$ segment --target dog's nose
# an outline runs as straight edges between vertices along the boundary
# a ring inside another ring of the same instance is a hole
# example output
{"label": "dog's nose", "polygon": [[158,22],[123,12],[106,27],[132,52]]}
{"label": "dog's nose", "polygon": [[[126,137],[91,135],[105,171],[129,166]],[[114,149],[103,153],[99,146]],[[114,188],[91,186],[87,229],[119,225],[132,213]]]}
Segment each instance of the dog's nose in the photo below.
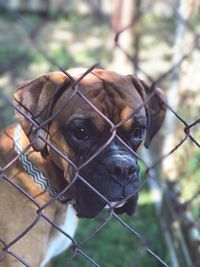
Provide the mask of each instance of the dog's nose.
{"label": "dog's nose", "polygon": [[128,156],[115,155],[115,156],[110,157],[110,158],[107,163],[108,169],[111,175],[119,181],[126,182],[128,182],[135,178],[138,173],[139,169],[139,167],[137,164],[136,160]]}

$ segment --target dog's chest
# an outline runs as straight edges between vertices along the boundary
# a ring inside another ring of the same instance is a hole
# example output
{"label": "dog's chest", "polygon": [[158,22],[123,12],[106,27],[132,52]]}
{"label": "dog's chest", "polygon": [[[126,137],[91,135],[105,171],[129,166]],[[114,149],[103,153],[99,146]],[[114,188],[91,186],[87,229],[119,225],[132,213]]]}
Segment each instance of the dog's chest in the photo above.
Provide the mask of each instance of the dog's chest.
{"label": "dog's chest", "polygon": [[[45,267],[48,262],[54,257],[58,255],[68,248],[71,244],[71,240],[65,235],[59,231],[55,230],[53,230],[54,232],[51,238],[50,239],[47,247],[48,247],[45,257],[40,267]],[[62,230],[64,232],[73,238],[74,235],[76,230],[77,226],[78,219],[74,210],[71,205],[69,205],[66,212],[64,222],[60,225],[59,226]]]}

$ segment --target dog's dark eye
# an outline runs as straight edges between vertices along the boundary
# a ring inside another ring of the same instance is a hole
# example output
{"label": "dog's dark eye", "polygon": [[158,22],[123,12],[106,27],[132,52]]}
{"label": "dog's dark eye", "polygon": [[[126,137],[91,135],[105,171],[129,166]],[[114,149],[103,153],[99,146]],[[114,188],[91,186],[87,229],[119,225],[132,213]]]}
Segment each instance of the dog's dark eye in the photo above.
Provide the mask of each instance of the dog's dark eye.
{"label": "dog's dark eye", "polygon": [[81,127],[74,129],[73,132],[74,137],[79,141],[86,140],[87,140],[89,136],[88,137],[88,132],[86,128],[82,127]]}
{"label": "dog's dark eye", "polygon": [[138,144],[144,139],[145,132],[145,128],[138,127],[134,129],[133,136],[131,138],[131,142],[133,145],[137,145]]}
{"label": "dog's dark eye", "polygon": [[144,134],[144,128],[136,128],[134,132],[134,138],[138,140],[143,140]]}

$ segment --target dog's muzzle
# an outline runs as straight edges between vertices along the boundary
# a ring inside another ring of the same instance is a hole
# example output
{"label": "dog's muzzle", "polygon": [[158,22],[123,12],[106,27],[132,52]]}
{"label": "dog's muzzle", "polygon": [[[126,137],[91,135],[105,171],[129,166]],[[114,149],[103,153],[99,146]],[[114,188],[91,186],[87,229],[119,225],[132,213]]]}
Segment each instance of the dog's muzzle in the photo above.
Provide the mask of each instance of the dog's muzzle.
{"label": "dog's muzzle", "polygon": [[139,171],[139,167],[137,164],[136,160],[132,157],[128,155],[124,155],[123,152],[121,154],[119,153],[114,154],[107,159],[105,163],[106,168],[107,168],[109,173],[111,176],[115,181],[123,186],[126,186],[136,178],[137,178]]}
{"label": "dog's muzzle", "polygon": [[[119,151],[104,151],[85,167],[79,174],[91,185],[94,190],[88,187],[84,182],[79,179],[75,182],[73,189],[76,202],[74,206],[79,217],[84,217],[91,218],[97,216],[98,214],[105,206],[111,207],[114,202],[114,211],[117,213],[126,213],[131,216],[134,212],[136,207],[138,197],[137,190],[139,186],[139,167],[135,158],[129,152],[117,149]],[[98,194],[99,192],[103,197]]]}

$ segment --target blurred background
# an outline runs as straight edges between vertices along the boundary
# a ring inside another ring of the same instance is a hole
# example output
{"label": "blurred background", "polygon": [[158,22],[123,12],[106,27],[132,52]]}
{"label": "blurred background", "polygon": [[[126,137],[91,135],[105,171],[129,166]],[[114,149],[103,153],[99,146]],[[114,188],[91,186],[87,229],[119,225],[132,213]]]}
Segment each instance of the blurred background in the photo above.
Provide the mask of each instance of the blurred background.
{"label": "blurred background", "polygon": [[[168,102],[168,111],[165,125],[158,137],[153,141],[150,150],[141,151],[142,157],[150,168],[146,168],[141,162],[142,173],[141,180],[145,182],[140,191],[139,203],[136,213],[133,217],[121,216],[124,222],[134,230],[135,234],[113,217],[105,226],[86,242],[81,245],[82,250],[101,266],[118,267],[142,267],[146,266],[157,267],[163,266],[182,267],[200,267],[200,138],[199,134],[200,110],[200,7],[199,0],[167,0],[163,1],[155,0],[53,0],[0,0],[0,129],[14,122],[14,111],[10,103],[14,91],[23,81],[34,78],[46,72],[75,67],[89,67],[97,62],[103,68],[116,71],[123,74],[129,74],[133,73],[150,85],[154,84],[164,89]],[[87,220],[81,219],[76,238],[77,242],[82,242],[104,222],[108,216],[106,212],[102,212],[95,220]],[[69,266],[79,267],[94,266],[83,254],[71,259]],[[70,250],[54,261],[54,267],[66,266],[66,262],[70,259],[72,252]],[[148,253],[147,247],[151,249],[156,254]]]}

